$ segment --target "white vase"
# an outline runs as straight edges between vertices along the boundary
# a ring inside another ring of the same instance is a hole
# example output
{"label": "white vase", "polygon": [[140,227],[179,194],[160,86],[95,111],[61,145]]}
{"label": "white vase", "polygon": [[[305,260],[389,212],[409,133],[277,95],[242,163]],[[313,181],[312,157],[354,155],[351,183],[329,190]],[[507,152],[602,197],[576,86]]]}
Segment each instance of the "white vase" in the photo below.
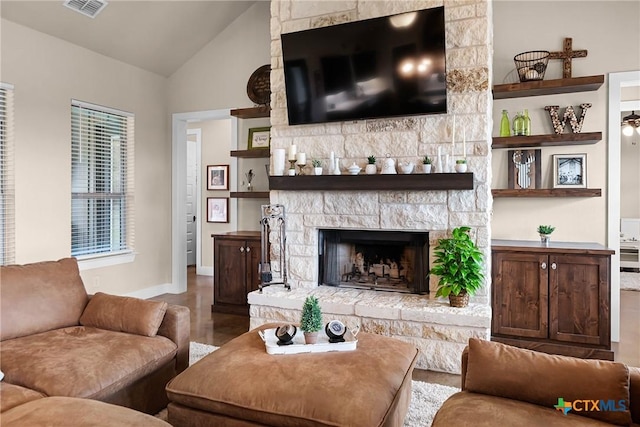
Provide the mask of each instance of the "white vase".
{"label": "white vase", "polygon": [[375,164],[367,164],[365,168],[365,173],[368,174],[376,174],[377,172],[377,168]]}
{"label": "white vase", "polygon": [[315,175],[317,176],[322,175],[323,169],[322,167],[315,167],[313,168],[314,172],[314,176]]}
{"label": "white vase", "polygon": [[431,173],[432,165],[430,164],[424,164],[423,163],[422,168],[423,173],[427,174]]}

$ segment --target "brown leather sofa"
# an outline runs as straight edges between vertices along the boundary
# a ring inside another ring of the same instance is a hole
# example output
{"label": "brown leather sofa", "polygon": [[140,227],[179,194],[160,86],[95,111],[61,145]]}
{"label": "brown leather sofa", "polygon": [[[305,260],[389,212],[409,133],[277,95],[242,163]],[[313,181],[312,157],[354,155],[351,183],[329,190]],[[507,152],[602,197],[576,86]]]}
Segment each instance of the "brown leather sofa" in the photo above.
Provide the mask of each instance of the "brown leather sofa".
{"label": "brown leather sofa", "polygon": [[556,426],[581,427],[615,425],[640,426],[640,369],[628,367],[621,363],[553,355],[518,348],[495,342],[471,339],[462,357],[462,391],[450,396],[437,413],[431,426],[436,427],[475,426],[531,426],[552,427]]}
{"label": "brown leather sofa", "polygon": [[21,405],[51,396],[91,399],[127,407],[153,415],[166,406],[168,402],[165,390],[166,383],[188,366],[190,323],[188,308],[165,303],[98,293],[90,297],[86,292],[74,257],[60,260],[0,267],[0,369],[5,376],[0,389],[0,411],[4,414]]}

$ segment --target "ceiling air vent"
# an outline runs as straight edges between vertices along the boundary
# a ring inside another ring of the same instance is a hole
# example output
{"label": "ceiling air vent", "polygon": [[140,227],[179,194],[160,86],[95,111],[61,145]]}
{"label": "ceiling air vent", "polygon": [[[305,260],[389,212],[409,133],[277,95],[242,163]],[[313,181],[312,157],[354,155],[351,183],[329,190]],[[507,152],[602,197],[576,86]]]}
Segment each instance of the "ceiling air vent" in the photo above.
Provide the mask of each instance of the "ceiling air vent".
{"label": "ceiling air vent", "polygon": [[63,5],[86,16],[93,18],[95,18],[100,11],[102,11],[107,4],[107,1],[103,0],[66,0]]}

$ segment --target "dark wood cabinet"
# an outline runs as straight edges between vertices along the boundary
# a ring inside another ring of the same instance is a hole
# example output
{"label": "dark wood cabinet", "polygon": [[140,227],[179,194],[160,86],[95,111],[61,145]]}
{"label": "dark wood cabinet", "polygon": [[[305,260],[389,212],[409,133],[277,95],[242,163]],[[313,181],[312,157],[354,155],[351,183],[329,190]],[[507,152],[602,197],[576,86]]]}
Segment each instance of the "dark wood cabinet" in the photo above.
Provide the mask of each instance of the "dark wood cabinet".
{"label": "dark wood cabinet", "polygon": [[214,263],[214,300],[211,311],[238,314],[248,314],[247,293],[258,289],[259,280],[258,273],[258,266],[260,262],[261,245],[260,240],[260,232],[246,231],[240,231],[221,234],[213,234]]}
{"label": "dark wood cabinet", "polygon": [[587,243],[552,243],[546,247],[537,242],[494,240],[492,244],[492,340],[545,352],[580,357],[613,360],[610,338],[610,260],[612,251],[600,245]]}

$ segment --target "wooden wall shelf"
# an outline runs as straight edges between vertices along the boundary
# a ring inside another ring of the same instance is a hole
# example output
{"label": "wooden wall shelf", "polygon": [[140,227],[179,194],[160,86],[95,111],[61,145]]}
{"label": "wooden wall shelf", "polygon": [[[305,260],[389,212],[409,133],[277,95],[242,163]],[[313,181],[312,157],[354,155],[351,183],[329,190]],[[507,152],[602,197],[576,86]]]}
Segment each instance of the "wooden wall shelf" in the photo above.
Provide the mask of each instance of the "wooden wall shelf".
{"label": "wooden wall shelf", "polygon": [[262,149],[240,150],[234,150],[230,152],[230,157],[247,158],[270,158],[270,149]]}
{"label": "wooden wall shelf", "polygon": [[556,188],[552,189],[530,189],[526,190],[520,189],[492,189],[492,194],[494,198],[509,197],[534,197],[538,198],[547,197],[601,197],[601,189],[577,188]]}
{"label": "wooden wall shelf", "polygon": [[596,76],[591,76],[549,80],[533,81],[528,82],[497,85],[493,86],[493,99],[503,99],[530,96],[536,96],[598,90],[604,82],[604,75],[598,75]]}
{"label": "wooden wall shelf", "polygon": [[492,149],[509,148],[538,147],[551,146],[578,145],[586,145],[598,143],[602,138],[602,132],[590,132],[588,133],[551,134],[524,136],[498,137],[493,137],[492,145]]}
{"label": "wooden wall shelf", "polygon": [[297,191],[378,191],[391,190],[395,191],[410,190],[422,191],[445,190],[470,190],[474,189],[473,173],[434,173],[436,174],[360,175],[327,175],[319,176],[307,175],[291,177],[287,176],[269,176],[269,189],[274,190]]}
{"label": "wooden wall shelf", "polygon": [[231,198],[269,198],[270,192],[268,191],[252,191],[250,192],[231,192],[230,195]]}
{"label": "wooden wall shelf", "polygon": [[262,106],[258,107],[254,107],[237,109],[232,109],[230,112],[231,115],[242,119],[261,118],[266,118],[270,116],[270,110],[269,106]]}

